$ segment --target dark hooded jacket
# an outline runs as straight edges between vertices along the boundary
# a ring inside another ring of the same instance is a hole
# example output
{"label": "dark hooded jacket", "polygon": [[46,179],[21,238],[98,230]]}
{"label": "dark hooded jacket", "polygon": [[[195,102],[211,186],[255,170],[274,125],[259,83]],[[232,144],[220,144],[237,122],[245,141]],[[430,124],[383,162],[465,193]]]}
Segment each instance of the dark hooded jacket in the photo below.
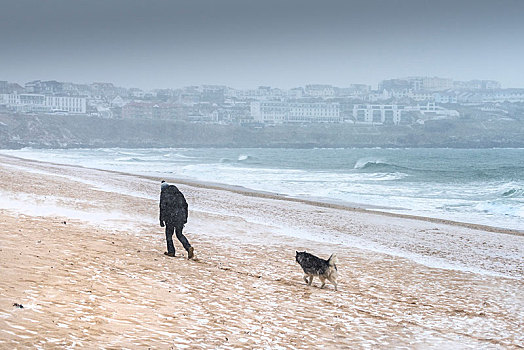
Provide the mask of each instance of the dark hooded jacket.
{"label": "dark hooded jacket", "polygon": [[164,223],[169,226],[183,226],[187,222],[188,210],[188,205],[183,194],[179,190],[176,186],[172,185],[162,187],[161,191],[160,200],[160,221]]}

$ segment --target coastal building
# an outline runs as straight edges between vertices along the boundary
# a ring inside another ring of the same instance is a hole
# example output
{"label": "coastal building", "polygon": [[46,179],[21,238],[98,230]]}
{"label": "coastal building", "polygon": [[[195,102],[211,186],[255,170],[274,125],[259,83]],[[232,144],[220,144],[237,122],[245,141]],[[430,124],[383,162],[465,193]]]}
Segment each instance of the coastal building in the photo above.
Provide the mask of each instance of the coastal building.
{"label": "coastal building", "polygon": [[304,89],[301,87],[297,87],[299,88],[294,88],[290,89],[287,93],[287,97],[291,99],[299,99],[303,97],[304,95]]}
{"label": "coastal building", "polygon": [[248,90],[241,90],[231,89],[226,92],[226,97],[232,97],[241,100],[256,100],[260,101],[280,99],[286,96],[281,89],[276,88],[272,88],[268,86],[260,86],[256,89]]}
{"label": "coastal building", "polygon": [[450,92],[439,92],[433,94],[433,98],[435,103],[450,104],[454,104],[458,103],[458,98],[456,93]]}
{"label": "coastal building", "polygon": [[228,89],[224,86],[218,85],[203,85],[202,88],[202,96],[201,101],[206,102],[218,104],[223,104],[225,100],[225,91]]}
{"label": "coastal building", "polygon": [[26,92],[24,88],[18,84],[16,83],[10,83],[7,81],[0,81],[0,94],[3,94],[22,93]]}
{"label": "coastal building", "polygon": [[123,88],[114,86],[112,83],[96,82],[89,85],[91,92],[92,97],[102,98],[109,101],[115,97],[119,95],[120,96],[126,96],[129,94],[128,89]]}
{"label": "coastal building", "polygon": [[378,90],[381,91],[386,90],[392,92],[392,91],[397,92],[407,92],[411,90],[412,86],[410,82],[406,79],[387,79],[389,80],[384,80],[380,82],[378,86]]}
{"label": "coastal building", "polygon": [[435,77],[424,77],[414,76],[416,77],[411,77],[396,79],[383,80],[379,85],[379,90],[398,91],[418,91],[422,90],[427,91],[440,91],[447,90],[453,88],[453,80],[451,79]]}
{"label": "coastal building", "polygon": [[65,112],[73,114],[86,114],[86,98],[82,97],[58,96],[49,96],[45,95],[45,104],[50,107],[52,112],[58,111]]}
{"label": "coastal building", "polygon": [[473,103],[482,103],[505,102],[524,102],[524,89],[501,89],[497,90],[494,90],[478,92],[472,92],[468,93],[460,94],[460,102]]}
{"label": "coastal building", "polygon": [[383,91],[373,91],[366,95],[365,98],[366,101],[373,103],[380,101],[384,101],[388,100],[392,97],[392,93],[386,90],[381,90]]}
{"label": "coastal building", "polygon": [[353,106],[353,118],[355,123],[364,124],[375,124],[396,125],[400,124],[402,113],[404,106],[392,105],[364,104],[366,105],[358,104]]}
{"label": "coastal building", "polygon": [[450,117],[459,117],[460,113],[456,110],[449,109],[439,106],[434,103],[428,103],[424,105],[408,106],[404,106],[404,111],[417,112],[423,116],[429,119],[433,118]]}
{"label": "coastal building", "polygon": [[314,102],[316,103],[294,102],[270,101],[257,101],[251,103],[251,115],[255,122],[274,124],[291,123],[337,123],[342,122],[340,111],[340,107],[338,103]]}
{"label": "coastal building", "polygon": [[371,104],[356,104],[353,108],[353,120],[359,124],[367,124],[374,125],[378,124],[389,125],[398,125],[403,123],[403,114],[408,114],[414,112],[427,119],[447,117],[458,117],[460,112],[444,108],[433,103],[426,103],[428,104],[414,106]]}
{"label": "coastal building", "polygon": [[400,99],[412,98],[413,93],[411,90],[390,90],[389,93],[391,98]]}
{"label": "coastal building", "polygon": [[371,89],[369,85],[361,84],[350,84],[349,87],[339,88],[337,88],[337,97],[346,98],[362,99],[363,97],[369,93]]}
{"label": "coastal building", "polygon": [[433,102],[434,100],[434,94],[433,92],[425,91],[416,91],[409,94],[408,97],[415,101],[420,102],[424,101]]}
{"label": "coastal building", "polygon": [[9,93],[9,85],[8,81],[0,81],[0,94],[5,94]]}
{"label": "coastal building", "polygon": [[124,100],[121,96],[116,96],[111,102],[111,107],[116,107],[121,108],[128,103],[128,102]]}
{"label": "coastal building", "polygon": [[454,84],[454,88],[458,89],[471,90],[492,90],[501,89],[501,83],[497,81],[491,80],[471,80],[469,81],[455,81]]}
{"label": "coastal building", "polygon": [[142,90],[138,88],[131,88],[127,90],[129,91],[128,92],[130,96],[130,97],[134,98],[138,98],[140,99],[145,97],[145,92]]}
{"label": "coastal building", "polygon": [[86,97],[70,96],[55,96],[39,94],[24,94],[12,93],[10,94],[2,94],[5,96],[0,101],[5,105],[7,109],[23,113],[55,113],[78,114],[86,114]]}
{"label": "coastal building", "polygon": [[334,87],[330,85],[320,84],[313,84],[309,85],[305,85],[305,92],[306,96],[317,98],[331,98],[335,96],[335,89]]}
{"label": "coastal building", "polygon": [[45,81],[35,80],[25,84],[25,92],[29,93],[42,94],[59,94],[63,92],[63,84],[57,81],[51,80],[53,81]]}
{"label": "coastal building", "polygon": [[421,88],[422,90],[431,91],[440,91],[447,90],[453,88],[453,80],[451,79],[435,77],[423,77],[422,80],[422,84]]}
{"label": "coastal building", "polygon": [[392,99],[410,99],[417,102],[434,102],[434,93],[432,92],[420,90],[419,91],[407,90],[388,90],[384,89],[367,94],[366,100],[371,102],[382,101],[386,101]]}

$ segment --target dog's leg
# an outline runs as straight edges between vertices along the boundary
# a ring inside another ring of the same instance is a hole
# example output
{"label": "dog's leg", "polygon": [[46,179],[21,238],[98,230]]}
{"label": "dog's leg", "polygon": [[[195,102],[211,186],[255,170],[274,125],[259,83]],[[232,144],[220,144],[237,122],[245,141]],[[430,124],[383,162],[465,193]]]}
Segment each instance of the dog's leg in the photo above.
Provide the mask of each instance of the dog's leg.
{"label": "dog's leg", "polygon": [[337,291],[337,284],[336,279],[330,276],[329,278],[328,276],[329,281],[334,285],[335,291]]}
{"label": "dog's leg", "polygon": [[311,286],[312,284],[313,278],[314,276],[313,275],[309,275],[309,280],[308,285]]}
{"label": "dog's leg", "polygon": [[320,279],[322,284],[321,285],[320,289],[323,289],[326,283],[325,282],[326,279],[322,276],[319,276]]}
{"label": "dog's leg", "polygon": [[309,285],[308,276],[308,275],[304,275],[303,278],[307,285],[308,283]]}

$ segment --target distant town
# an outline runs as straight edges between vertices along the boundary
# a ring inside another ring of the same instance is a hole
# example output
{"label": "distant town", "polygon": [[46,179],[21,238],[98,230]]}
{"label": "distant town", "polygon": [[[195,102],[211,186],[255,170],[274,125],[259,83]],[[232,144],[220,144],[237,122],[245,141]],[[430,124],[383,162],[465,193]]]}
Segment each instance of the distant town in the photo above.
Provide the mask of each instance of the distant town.
{"label": "distant town", "polygon": [[147,91],[137,88],[123,88],[110,83],[79,84],[66,82],[36,80],[23,84],[0,80],[0,113],[20,114],[82,115],[107,119],[136,120],[170,120],[187,122],[261,127],[282,124],[337,123],[372,125],[406,125],[423,124],[427,121],[478,117],[494,119],[522,118],[520,103],[524,103],[524,89],[503,88],[498,81],[488,80],[456,81],[451,79],[436,77],[408,77],[383,80],[375,91],[366,84],[350,84],[346,87],[316,84],[286,90],[267,86],[263,86],[250,90],[240,90],[225,86],[211,85],[190,86],[178,89],[158,89]]}

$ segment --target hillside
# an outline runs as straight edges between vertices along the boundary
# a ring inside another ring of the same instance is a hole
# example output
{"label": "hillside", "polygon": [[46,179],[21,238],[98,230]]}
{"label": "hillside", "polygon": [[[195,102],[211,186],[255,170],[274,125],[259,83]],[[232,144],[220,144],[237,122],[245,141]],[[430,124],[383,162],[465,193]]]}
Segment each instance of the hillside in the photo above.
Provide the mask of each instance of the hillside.
{"label": "hillside", "polygon": [[524,147],[524,121],[511,119],[479,122],[471,119],[429,121],[422,125],[398,126],[367,126],[348,124],[330,124],[284,125],[260,128],[232,125],[202,124],[161,120],[123,120],[105,119],[82,116],[55,116],[45,115],[37,116],[0,114],[0,148],[10,148],[33,147],[39,148],[104,147],[299,147],[445,147]]}

